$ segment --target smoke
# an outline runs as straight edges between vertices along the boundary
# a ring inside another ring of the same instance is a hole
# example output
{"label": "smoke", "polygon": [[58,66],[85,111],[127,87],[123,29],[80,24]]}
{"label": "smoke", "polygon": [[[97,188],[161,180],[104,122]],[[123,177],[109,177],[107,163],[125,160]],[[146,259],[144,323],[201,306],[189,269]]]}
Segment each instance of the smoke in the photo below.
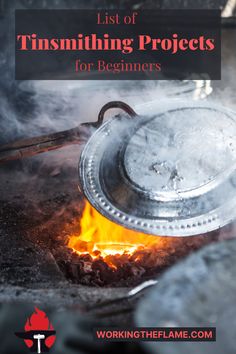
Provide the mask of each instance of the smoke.
{"label": "smoke", "polygon": [[[164,97],[184,94],[186,97],[201,98],[209,94],[212,91],[206,81],[182,83],[172,82],[159,83],[157,82],[140,82],[92,81],[88,82],[72,81],[36,81],[20,82],[14,80],[14,12],[15,8],[75,8],[88,6],[85,1],[41,1],[37,0],[33,1],[24,1],[16,0],[9,3],[4,1],[4,15],[0,22],[2,36],[0,62],[2,66],[1,74],[0,119],[0,143],[6,143],[20,138],[38,135],[62,130],[74,127],[80,123],[90,121],[96,120],[99,109],[110,100],[124,100],[131,105],[135,105],[152,100],[160,100]],[[99,5],[104,6],[101,1],[92,1],[89,6],[95,8]],[[126,5],[121,2],[119,6]],[[164,8],[166,4],[162,4]]]}
{"label": "smoke", "polygon": [[[154,102],[158,106],[163,99],[179,98],[187,102],[191,99],[206,99],[213,103],[216,101],[232,108],[236,108],[235,93],[236,86],[235,79],[236,69],[235,58],[231,51],[235,42],[235,33],[231,32],[223,34],[222,48],[223,52],[222,81],[211,83],[205,80],[199,81],[74,81],[29,81],[15,82],[14,77],[14,30],[13,19],[14,11],[13,7],[7,10],[0,22],[0,28],[5,39],[0,42],[1,50],[0,58],[1,68],[0,103],[0,144],[7,143],[21,138],[30,137],[61,131],[75,127],[82,123],[96,121],[99,111],[103,105],[110,101],[120,100],[126,102],[138,112],[149,113],[150,102]],[[19,164],[11,163],[6,165],[7,169],[1,164],[0,178],[2,186],[1,191],[2,198],[8,199],[17,195],[24,194],[24,198],[43,204],[46,200],[63,193],[71,194],[71,198],[75,197],[77,190],[77,167],[81,148],[76,145],[23,160]],[[113,110],[106,115],[107,119],[121,110]],[[18,2],[17,7],[24,7],[23,2]],[[12,31],[9,31],[9,18]],[[10,181],[10,188],[5,188]]]}

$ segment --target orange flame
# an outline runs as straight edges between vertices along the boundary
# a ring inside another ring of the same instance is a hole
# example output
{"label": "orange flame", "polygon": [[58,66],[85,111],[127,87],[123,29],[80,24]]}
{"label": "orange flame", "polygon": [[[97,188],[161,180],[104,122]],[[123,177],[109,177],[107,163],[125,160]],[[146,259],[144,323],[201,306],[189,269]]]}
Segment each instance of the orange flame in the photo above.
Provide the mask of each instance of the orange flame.
{"label": "orange flame", "polygon": [[[162,248],[168,241],[162,237],[153,236],[127,229],[109,220],[100,214],[87,202],[86,202],[82,217],[80,221],[80,231],[74,233],[69,237],[68,246],[74,250],[78,255],[89,254],[94,259],[102,258],[108,265],[114,268],[118,267],[117,260],[119,258],[125,260],[131,257],[133,261],[138,261],[143,257],[144,253],[150,253],[150,250]],[[157,255],[155,252],[155,259],[152,259],[151,263],[156,262]],[[148,261],[149,266],[151,254]]]}

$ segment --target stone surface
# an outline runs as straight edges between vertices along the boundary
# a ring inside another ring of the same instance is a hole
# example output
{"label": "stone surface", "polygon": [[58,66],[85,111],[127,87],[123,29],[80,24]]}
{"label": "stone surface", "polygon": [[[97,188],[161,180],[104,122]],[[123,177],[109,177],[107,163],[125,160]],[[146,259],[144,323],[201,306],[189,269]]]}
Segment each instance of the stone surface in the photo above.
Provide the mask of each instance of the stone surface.
{"label": "stone surface", "polygon": [[156,327],[175,326],[179,327],[194,326],[209,326],[216,327],[216,342],[200,343],[202,342],[179,342],[145,343],[146,348],[153,353],[168,354],[206,354],[210,353],[219,354],[232,354],[236,352],[236,239],[211,245],[206,247],[169,270],[161,277],[159,283],[150,292],[139,305],[136,320],[138,326]]}

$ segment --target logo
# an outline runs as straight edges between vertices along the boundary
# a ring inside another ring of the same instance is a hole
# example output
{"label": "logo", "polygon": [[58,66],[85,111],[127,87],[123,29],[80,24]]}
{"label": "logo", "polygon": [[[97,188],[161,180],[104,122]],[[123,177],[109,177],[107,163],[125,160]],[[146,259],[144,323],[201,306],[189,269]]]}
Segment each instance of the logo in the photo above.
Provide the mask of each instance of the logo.
{"label": "logo", "polygon": [[25,332],[17,332],[14,334],[18,337],[23,339],[26,345],[30,350],[31,352],[40,354],[41,353],[48,352],[53,345],[56,339],[56,333],[46,314],[46,313],[35,307],[35,311],[27,320],[24,327]]}

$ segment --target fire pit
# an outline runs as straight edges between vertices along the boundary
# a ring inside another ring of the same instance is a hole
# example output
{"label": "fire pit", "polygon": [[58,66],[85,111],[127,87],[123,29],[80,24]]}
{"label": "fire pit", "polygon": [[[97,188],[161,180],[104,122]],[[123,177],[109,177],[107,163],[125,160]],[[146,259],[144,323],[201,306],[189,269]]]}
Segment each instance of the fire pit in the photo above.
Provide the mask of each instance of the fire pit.
{"label": "fire pit", "polygon": [[55,259],[66,277],[76,283],[93,286],[129,286],[138,284],[143,281],[159,274],[165,269],[195,250],[212,241],[217,236],[213,233],[207,237],[201,236],[189,239],[170,237],[159,237],[145,234],[132,230],[127,229],[109,220],[100,214],[86,201],[81,218],[73,219],[65,228],[65,243],[53,252]]}
{"label": "fire pit", "polygon": [[[81,153],[79,168],[80,187],[90,202],[76,202],[74,193],[67,201],[61,200],[61,212],[57,210],[59,204],[49,203],[49,208],[56,211],[53,217],[45,223],[38,224],[36,229],[27,233],[30,240],[40,240],[50,250],[65,278],[75,283],[92,286],[132,286],[155,276],[193,251],[217,238],[217,233],[212,231],[230,222],[234,217],[234,213],[227,212],[234,207],[235,174],[232,167],[235,145],[232,136],[236,128],[233,112],[210,105],[178,102],[164,103],[158,107],[154,104],[143,107],[150,114],[137,116],[131,106],[119,101],[115,101],[107,104],[102,108],[95,123],[86,123],[72,130],[20,141],[0,147],[0,160],[5,161],[56,149],[65,145],[85,143],[89,135],[90,139]],[[102,125],[105,112],[113,107],[122,109],[126,114],[116,116]],[[217,166],[211,158],[213,144],[219,160]],[[195,145],[203,136],[205,143],[200,150]],[[66,187],[71,190],[70,180]],[[188,114],[195,118],[191,122]],[[200,235],[207,232],[207,238]],[[199,131],[198,126],[206,128]],[[50,175],[55,176],[55,171]]]}
{"label": "fire pit", "polygon": [[[167,237],[160,237],[143,234],[133,230],[129,230],[109,220],[100,214],[86,201],[81,216],[81,212],[73,202],[72,205],[73,213],[78,215],[68,220],[58,228],[59,220],[55,219],[51,227],[47,228],[47,231],[56,242],[52,243],[51,251],[64,275],[68,279],[75,283],[91,286],[108,286],[117,287],[126,286],[128,287],[136,285],[159,274],[164,270],[178,261],[188,254],[217,238],[217,233],[208,234],[208,237],[200,236],[187,239],[183,238]],[[40,234],[36,237],[43,239]],[[55,224],[57,225],[55,233]],[[64,236],[61,237],[62,232]]]}
{"label": "fire pit", "polygon": [[[11,181],[10,177],[15,169],[13,164],[11,171],[1,175],[2,184],[1,189],[2,207],[1,216],[4,238],[2,242],[7,250],[3,251],[2,268],[10,267],[5,277],[11,277],[13,285],[30,287],[34,286],[33,274],[35,273],[35,279],[40,286],[40,271],[35,270],[43,268],[47,278],[42,282],[50,281],[47,287],[60,287],[60,281],[73,285],[80,284],[92,287],[125,287],[129,288],[156,276],[175,263],[204,245],[218,239],[218,233],[214,232],[203,236],[185,238],[163,237],[152,236],[126,229],[102,216],[87,202],[79,194],[75,194],[77,179],[73,169],[62,171],[54,177],[55,166],[51,163],[50,167],[44,164],[37,173],[37,178],[33,179],[25,178],[24,174],[15,174],[15,179]],[[30,269],[22,271],[25,263],[30,264]],[[32,273],[32,281],[25,275]],[[34,255],[38,248],[41,256]],[[78,292],[82,291],[78,287]]]}

